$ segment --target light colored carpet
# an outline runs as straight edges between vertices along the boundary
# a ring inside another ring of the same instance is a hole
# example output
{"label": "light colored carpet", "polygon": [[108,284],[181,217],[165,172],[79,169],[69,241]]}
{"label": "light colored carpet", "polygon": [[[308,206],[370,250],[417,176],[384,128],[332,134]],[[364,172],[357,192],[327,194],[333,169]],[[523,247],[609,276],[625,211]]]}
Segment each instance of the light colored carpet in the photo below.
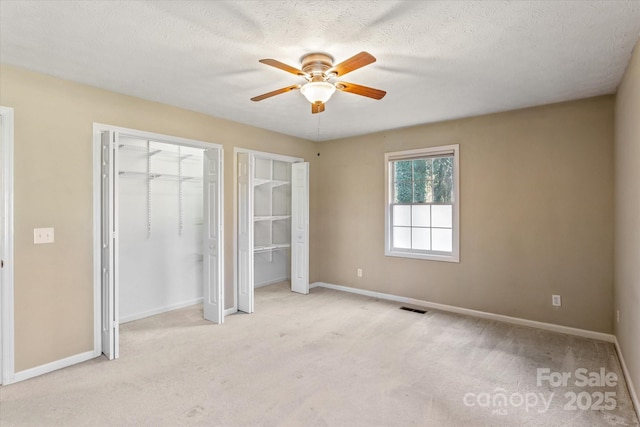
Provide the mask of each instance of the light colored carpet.
{"label": "light colored carpet", "polygon": [[[612,344],[435,311],[424,314],[403,311],[394,303],[317,287],[307,296],[289,292],[285,283],[256,290],[256,313],[228,316],[224,325],[218,327],[203,320],[200,307],[192,307],[121,325],[121,358],[113,362],[100,358],[43,376],[0,388],[0,426],[459,426],[565,426],[638,425]],[[616,387],[576,386],[573,374],[567,386],[551,387],[548,382],[536,383],[537,368],[574,373],[579,367],[598,373],[601,367],[618,375]],[[564,406],[570,402],[565,393],[586,393],[580,402],[584,408],[588,399],[599,400],[597,392],[615,393],[615,410],[569,409]],[[547,411],[540,397],[551,402]]]}

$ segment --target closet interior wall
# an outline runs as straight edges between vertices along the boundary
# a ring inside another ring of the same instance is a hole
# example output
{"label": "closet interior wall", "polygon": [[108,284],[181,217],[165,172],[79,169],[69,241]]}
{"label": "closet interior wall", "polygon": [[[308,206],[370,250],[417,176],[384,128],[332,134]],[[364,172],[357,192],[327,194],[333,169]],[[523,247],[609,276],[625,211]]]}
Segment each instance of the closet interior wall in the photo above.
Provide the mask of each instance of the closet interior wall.
{"label": "closet interior wall", "polygon": [[254,194],[254,287],[264,286],[290,279],[291,259],[291,163],[289,162],[256,156],[254,162],[254,174],[253,178]]}
{"label": "closet interior wall", "polygon": [[121,135],[119,140],[118,171],[119,178],[117,207],[119,218],[120,241],[118,258],[120,289],[120,323],[126,322],[200,302],[203,296],[203,260],[202,247],[203,205],[202,187],[203,149],[128,137]]}

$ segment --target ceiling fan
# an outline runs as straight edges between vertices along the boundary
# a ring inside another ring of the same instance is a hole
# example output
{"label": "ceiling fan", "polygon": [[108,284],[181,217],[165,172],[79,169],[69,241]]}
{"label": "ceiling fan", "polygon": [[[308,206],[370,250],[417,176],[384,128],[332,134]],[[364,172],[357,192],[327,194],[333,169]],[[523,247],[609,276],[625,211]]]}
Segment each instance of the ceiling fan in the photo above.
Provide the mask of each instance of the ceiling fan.
{"label": "ceiling fan", "polygon": [[376,61],[375,57],[366,52],[361,52],[337,65],[333,65],[333,57],[324,53],[313,53],[303,56],[301,60],[302,69],[295,68],[274,59],[261,59],[259,62],[305,78],[307,82],[286,87],[251,98],[252,101],[260,101],[287,92],[298,89],[312,105],[312,114],[319,113],[325,111],[325,104],[337,89],[343,91],[379,100],[386,95],[385,91],[342,81],[334,81],[335,79],[355,70],[370,64]]}

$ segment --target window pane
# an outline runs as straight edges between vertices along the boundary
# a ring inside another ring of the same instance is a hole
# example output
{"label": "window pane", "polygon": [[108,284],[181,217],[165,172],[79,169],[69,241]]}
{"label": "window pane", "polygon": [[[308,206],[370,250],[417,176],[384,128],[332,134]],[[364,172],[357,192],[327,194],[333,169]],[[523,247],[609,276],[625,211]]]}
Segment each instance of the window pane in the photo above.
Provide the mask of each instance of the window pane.
{"label": "window pane", "polygon": [[420,250],[430,250],[430,228],[412,228],[412,248]]}
{"label": "window pane", "polygon": [[394,182],[394,196],[393,203],[412,203],[412,185],[411,181],[404,181],[400,182]]}
{"label": "window pane", "polygon": [[433,202],[451,202],[453,199],[453,157],[434,158],[432,167],[433,173]]}
{"label": "window pane", "polygon": [[425,194],[425,203],[432,203],[433,201],[433,181],[429,179],[426,183]]}
{"label": "window pane", "polygon": [[412,188],[412,161],[396,161],[394,164],[394,199],[393,197],[395,203],[411,203],[413,199]]}
{"label": "window pane", "polygon": [[433,227],[437,227],[452,228],[452,205],[431,205],[431,219]]}
{"label": "window pane", "polygon": [[393,226],[411,226],[411,206],[407,205],[394,205],[393,208]]}
{"label": "window pane", "polygon": [[411,225],[414,226],[424,227],[428,227],[431,225],[430,216],[430,205],[414,205],[410,208],[412,208],[412,215],[411,219],[412,221]]}
{"label": "window pane", "polygon": [[430,160],[424,159],[416,160],[412,161],[413,167],[413,203],[425,203],[426,199],[426,184],[429,177],[427,170],[427,162],[431,163]]}
{"label": "window pane", "polygon": [[413,183],[413,203],[427,203],[427,190],[425,181],[417,181]]}
{"label": "window pane", "polygon": [[393,247],[398,248],[411,249],[411,228],[407,227],[393,227]]}
{"label": "window pane", "polygon": [[432,229],[432,250],[436,251],[451,252],[452,250],[452,229]]}

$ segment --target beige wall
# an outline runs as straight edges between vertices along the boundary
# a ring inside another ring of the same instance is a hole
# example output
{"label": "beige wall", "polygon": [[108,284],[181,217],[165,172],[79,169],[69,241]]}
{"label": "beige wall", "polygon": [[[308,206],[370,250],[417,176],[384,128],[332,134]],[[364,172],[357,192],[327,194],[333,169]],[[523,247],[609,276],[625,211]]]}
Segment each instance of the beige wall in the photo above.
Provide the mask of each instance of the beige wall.
{"label": "beige wall", "polygon": [[637,397],[640,392],[640,330],[640,42],[637,43],[621,84],[618,89],[615,108],[615,183],[616,187],[615,198],[615,309],[620,311],[620,321],[616,324],[615,331],[636,392]]}
{"label": "beige wall", "polygon": [[[232,297],[233,146],[302,157],[311,161],[311,212],[316,208],[313,196],[318,181],[317,176],[315,143],[168,106],[110,92],[4,65],[0,70],[0,105],[15,108],[15,368],[17,372],[93,349],[92,173],[92,127],[94,122],[223,144],[225,151],[225,287],[228,306],[232,305]],[[55,226],[56,243],[49,245],[33,245],[33,227]],[[317,278],[314,256],[315,248],[311,243],[311,281]],[[315,240],[315,217],[311,216],[311,242]]]}
{"label": "beige wall", "polygon": [[[176,108],[114,93],[3,65],[0,71],[0,105],[15,108],[15,286],[16,372],[93,349],[92,221],[92,124],[96,122],[223,144],[225,149],[225,276],[227,296],[232,293],[233,146],[303,157],[311,162],[311,280],[339,284],[501,314],[608,333],[613,331],[613,96],[604,97],[392,131],[318,144]],[[461,260],[460,264],[385,257],[383,243],[384,217],[384,152],[455,143],[461,145]],[[56,228],[56,244],[33,246],[32,228],[51,225]],[[555,310],[550,303],[551,293],[563,295],[563,307]],[[364,278],[356,278],[356,268],[364,268]]]}
{"label": "beige wall", "polygon": [[[604,97],[421,126],[357,137],[319,143],[321,184],[317,201],[320,235],[318,253],[320,281],[494,313],[607,333],[613,332],[613,96]],[[384,152],[448,144],[460,144],[461,218],[461,263],[452,263],[388,257],[384,257]],[[551,306],[551,294],[561,294],[564,303],[560,309]],[[356,278],[356,268],[365,270],[362,278]]]}

